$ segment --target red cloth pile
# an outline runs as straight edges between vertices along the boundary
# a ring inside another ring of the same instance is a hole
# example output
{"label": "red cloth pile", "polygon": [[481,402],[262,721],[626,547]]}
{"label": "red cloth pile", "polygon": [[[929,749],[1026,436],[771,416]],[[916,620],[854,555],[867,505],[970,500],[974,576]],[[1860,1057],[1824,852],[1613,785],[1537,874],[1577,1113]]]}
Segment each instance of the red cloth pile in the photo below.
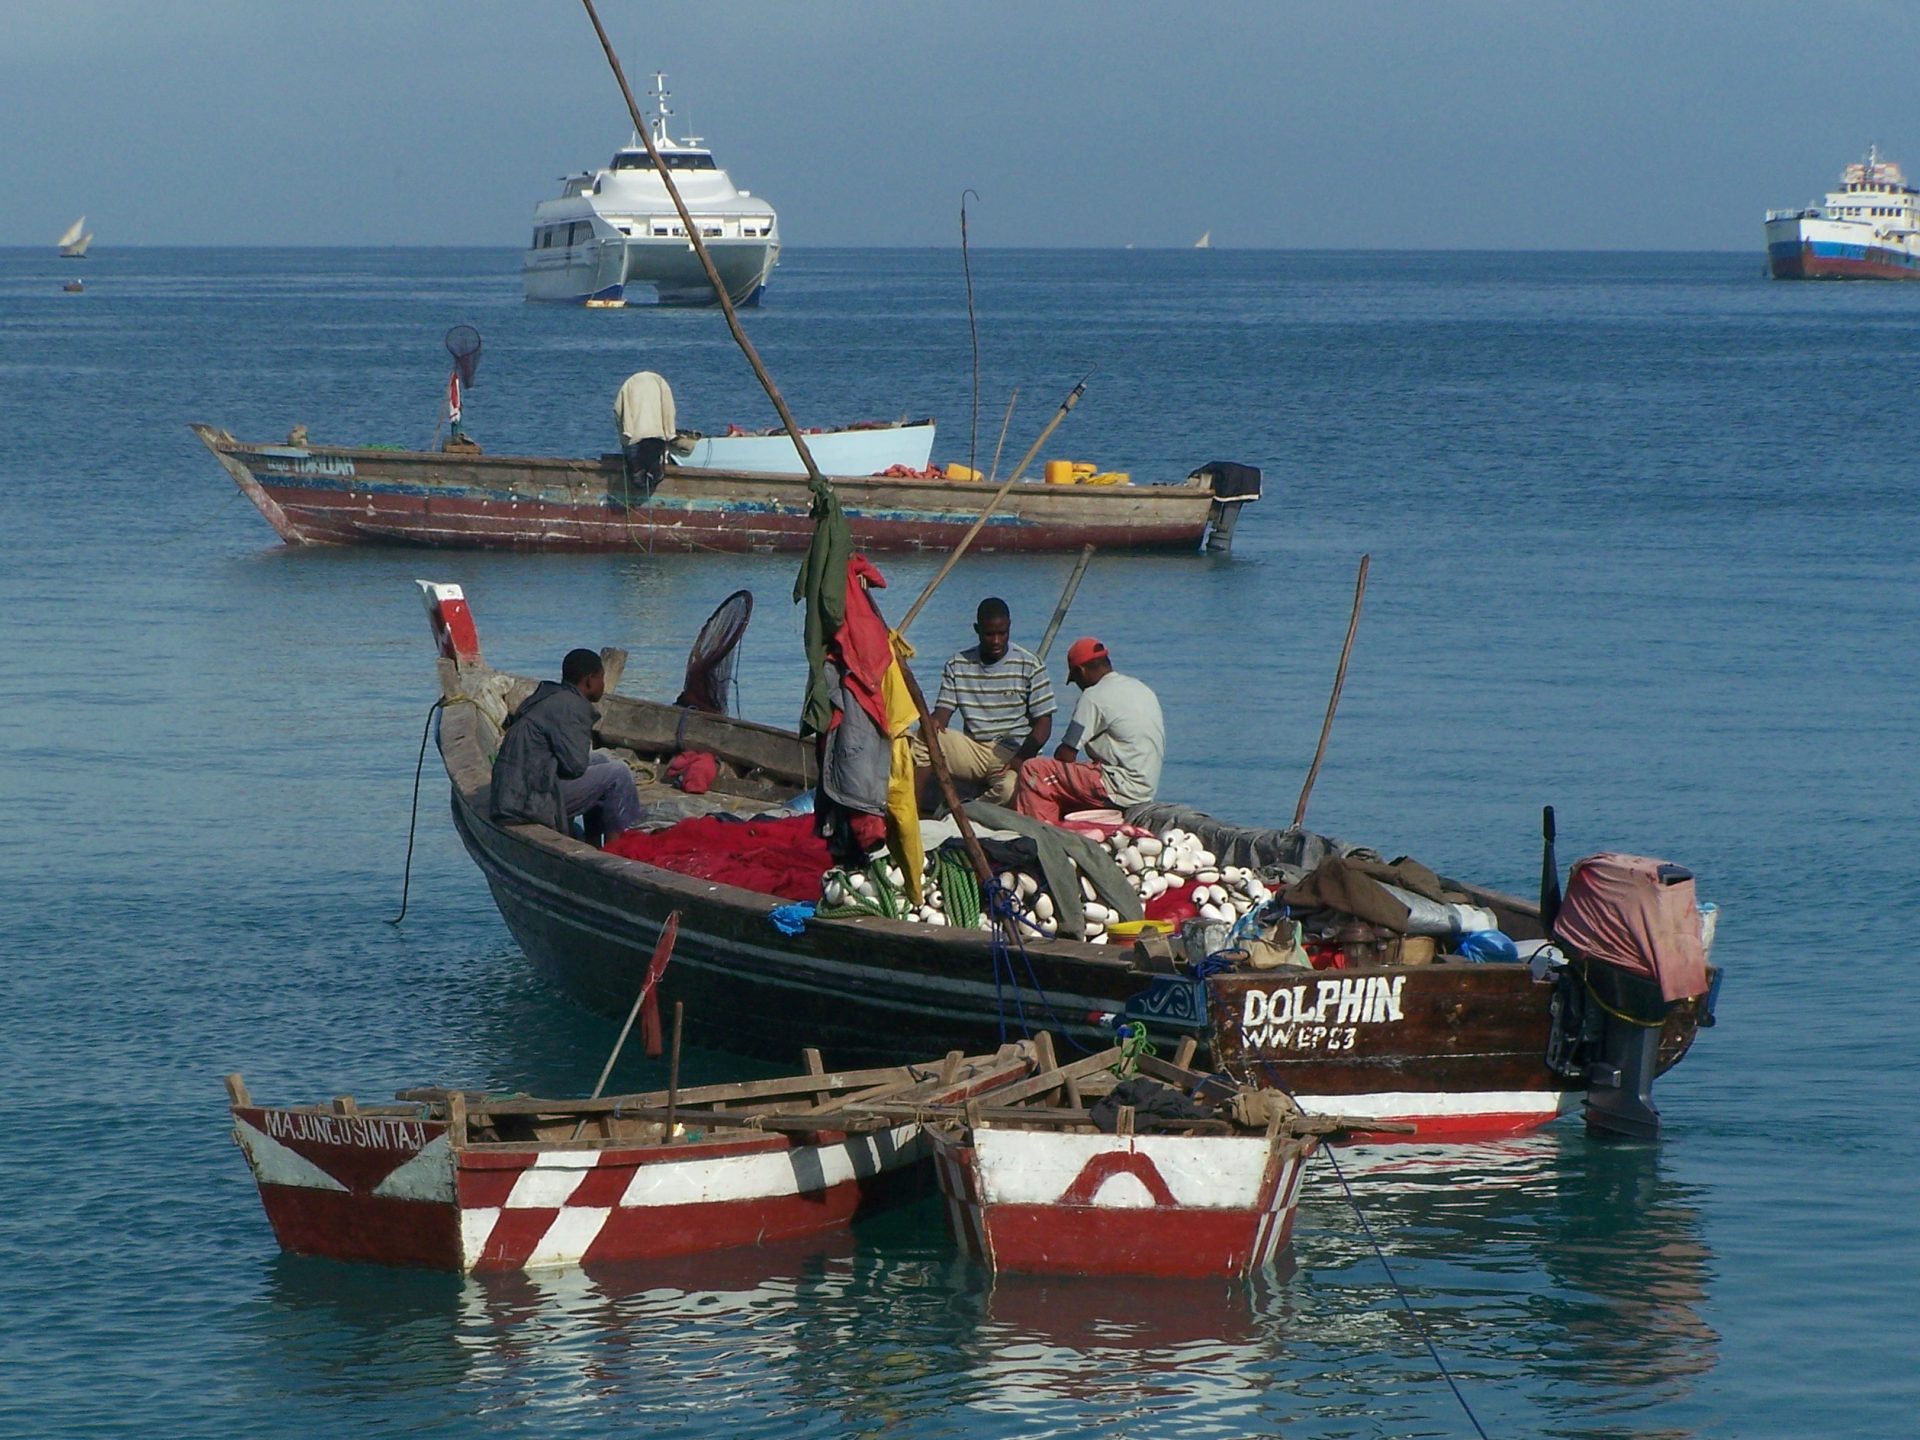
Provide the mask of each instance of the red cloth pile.
{"label": "red cloth pile", "polygon": [[918,469],[902,464],[895,464],[880,472],[874,472],[875,478],[904,478],[928,480],[944,479],[944,473],[936,466],[930,465],[924,469]]}
{"label": "red cloth pile", "polygon": [[812,817],[803,815],[770,820],[740,821],[706,817],[691,818],[659,832],[625,831],[606,844],[605,852],[695,877],[716,881],[787,900],[808,901],[819,899],[823,874],[833,865],[825,840],[814,834]]}
{"label": "red cloth pile", "polygon": [[718,775],[718,760],[712,753],[700,751],[682,751],[675,755],[666,772],[669,782],[688,794],[703,794],[710,790]]}

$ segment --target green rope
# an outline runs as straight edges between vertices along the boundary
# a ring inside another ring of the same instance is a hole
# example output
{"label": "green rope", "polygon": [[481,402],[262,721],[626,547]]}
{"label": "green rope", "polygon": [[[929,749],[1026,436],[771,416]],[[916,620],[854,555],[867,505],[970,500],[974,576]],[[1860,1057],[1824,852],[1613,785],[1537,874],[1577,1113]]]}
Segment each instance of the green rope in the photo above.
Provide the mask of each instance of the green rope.
{"label": "green rope", "polygon": [[940,849],[933,854],[932,872],[944,902],[944,911],[949,925],[970,930],[976,926],[982,912],[982,901],[978,880],[966,858],[955,851]]}
{"label": "green rope", "polygon": [[1110,1070],[1121,1080],[1131,1079],[1137,1074],[1139,1062],[1142,1058],[1158,1056],[1157,1048],[1151,1041],[1144,1025],[1137,1021],[1130,1020],[1120,1041],[1121,1058]]}

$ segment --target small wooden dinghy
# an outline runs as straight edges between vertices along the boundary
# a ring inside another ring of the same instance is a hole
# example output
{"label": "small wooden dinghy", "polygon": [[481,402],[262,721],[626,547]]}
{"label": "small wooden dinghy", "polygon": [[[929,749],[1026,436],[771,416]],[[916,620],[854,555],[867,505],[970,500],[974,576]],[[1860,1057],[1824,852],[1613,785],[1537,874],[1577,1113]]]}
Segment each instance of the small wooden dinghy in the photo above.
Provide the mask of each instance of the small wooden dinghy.
{"label": "small wooden dinghy", "polygon": [[[927,1128],[951,1228],[962,1248],[997,1272],[1185,1277],[1241,1277],[1272,1262],[1290,1239],[1303,1164],[1325,1135],[1349,1128],[1340,1117],[1307,1117],[1283,1094],[1259,1091],[1188,1068],[1193,1046],[1184,1043],[1174,1063],[1114,1048],[1056,1067],[1043,1036],[1041,1073],[965,1103],[917,1112]],[[1153,1100],[1190,1099],[1190,1115],[1155,1114]],[[1142,1090],[1118,1077],[1123,1068],[1167,1088]]]}
{"label": "small wooden dinghy", "polygon": [[[226,1078],[236,1142],[248,1158],[277,1239],[285,1251],[328,1258],[466,1272],[654,1259],[815,1235],[844,1226],[905,1188],[899,1182],[931,1153],[912,1108],[965,1103],[1033,1074],[1035,1047],[1023,1042],[971,1059],[958,1052],[927,1065],[828,1073],[810,1050],[808,1073],[782,1078],[594,1100],[499,1097],[434,1089],[401,1092],[397,1103],[362,1106],[346,1096],[324,1105],[274,1107],[255,1104],[239,1074]],[[883,1100],[907,1106],[906,1117],[845,1113],[852,1102]]]}

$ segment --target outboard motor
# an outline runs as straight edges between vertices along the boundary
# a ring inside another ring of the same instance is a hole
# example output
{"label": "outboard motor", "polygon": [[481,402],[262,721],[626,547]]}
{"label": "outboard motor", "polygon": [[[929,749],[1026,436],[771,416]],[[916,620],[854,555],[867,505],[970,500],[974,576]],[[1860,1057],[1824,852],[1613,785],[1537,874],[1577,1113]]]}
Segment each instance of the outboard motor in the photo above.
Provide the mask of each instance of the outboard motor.
{"label": "outboard motor", "polygon": [[1262,471],[1257,467],[1235,462],[1215,460],[1208,462],[1188,475],[1189,482],[1205,482],[1211,486],[1215,497],[1210,507],[1205,548],[1208,553],[1223,554],[1230,552],[1234,533],[1243,505],[1260,500],[1262,489]]}
{"label": "outboard motor", "polygon": [[1665,1023],[1677,1004],[1708,993],[1705,946],[1692,873],[1681,866],[1644,857],[1608,853],[1588,857],[1574,864],[1553,930],[1570,955],[1552,1003],[1555,1020],[1547,1058],[1550,1066],[1571,1080],[1586,1072],[1588,1132],[1646,1140],[1658,1137],[1661,1120],[1651,1096]]}

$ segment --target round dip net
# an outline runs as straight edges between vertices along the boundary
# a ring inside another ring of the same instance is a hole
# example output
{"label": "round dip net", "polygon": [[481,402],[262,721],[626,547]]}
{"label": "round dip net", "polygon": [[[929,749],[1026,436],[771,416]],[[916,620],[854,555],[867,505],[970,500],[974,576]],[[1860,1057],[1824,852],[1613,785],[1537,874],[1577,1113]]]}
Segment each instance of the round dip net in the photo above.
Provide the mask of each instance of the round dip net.
{"label": "round dip net", "polygon": [[481,336],[474,326],[463,324],[454,327],[446,333],[444,344],[452,359],[461,387],[469,388],[473,385],[482,346]]}
{"label": "round dip net", "polygon": [[752,592],[742,589],[728,596],[704,623],[690,652],[683,689],[674,704],[725,716],[730,713],[729,698],[737,699],[737,648],[749,624],[753,606]]}

